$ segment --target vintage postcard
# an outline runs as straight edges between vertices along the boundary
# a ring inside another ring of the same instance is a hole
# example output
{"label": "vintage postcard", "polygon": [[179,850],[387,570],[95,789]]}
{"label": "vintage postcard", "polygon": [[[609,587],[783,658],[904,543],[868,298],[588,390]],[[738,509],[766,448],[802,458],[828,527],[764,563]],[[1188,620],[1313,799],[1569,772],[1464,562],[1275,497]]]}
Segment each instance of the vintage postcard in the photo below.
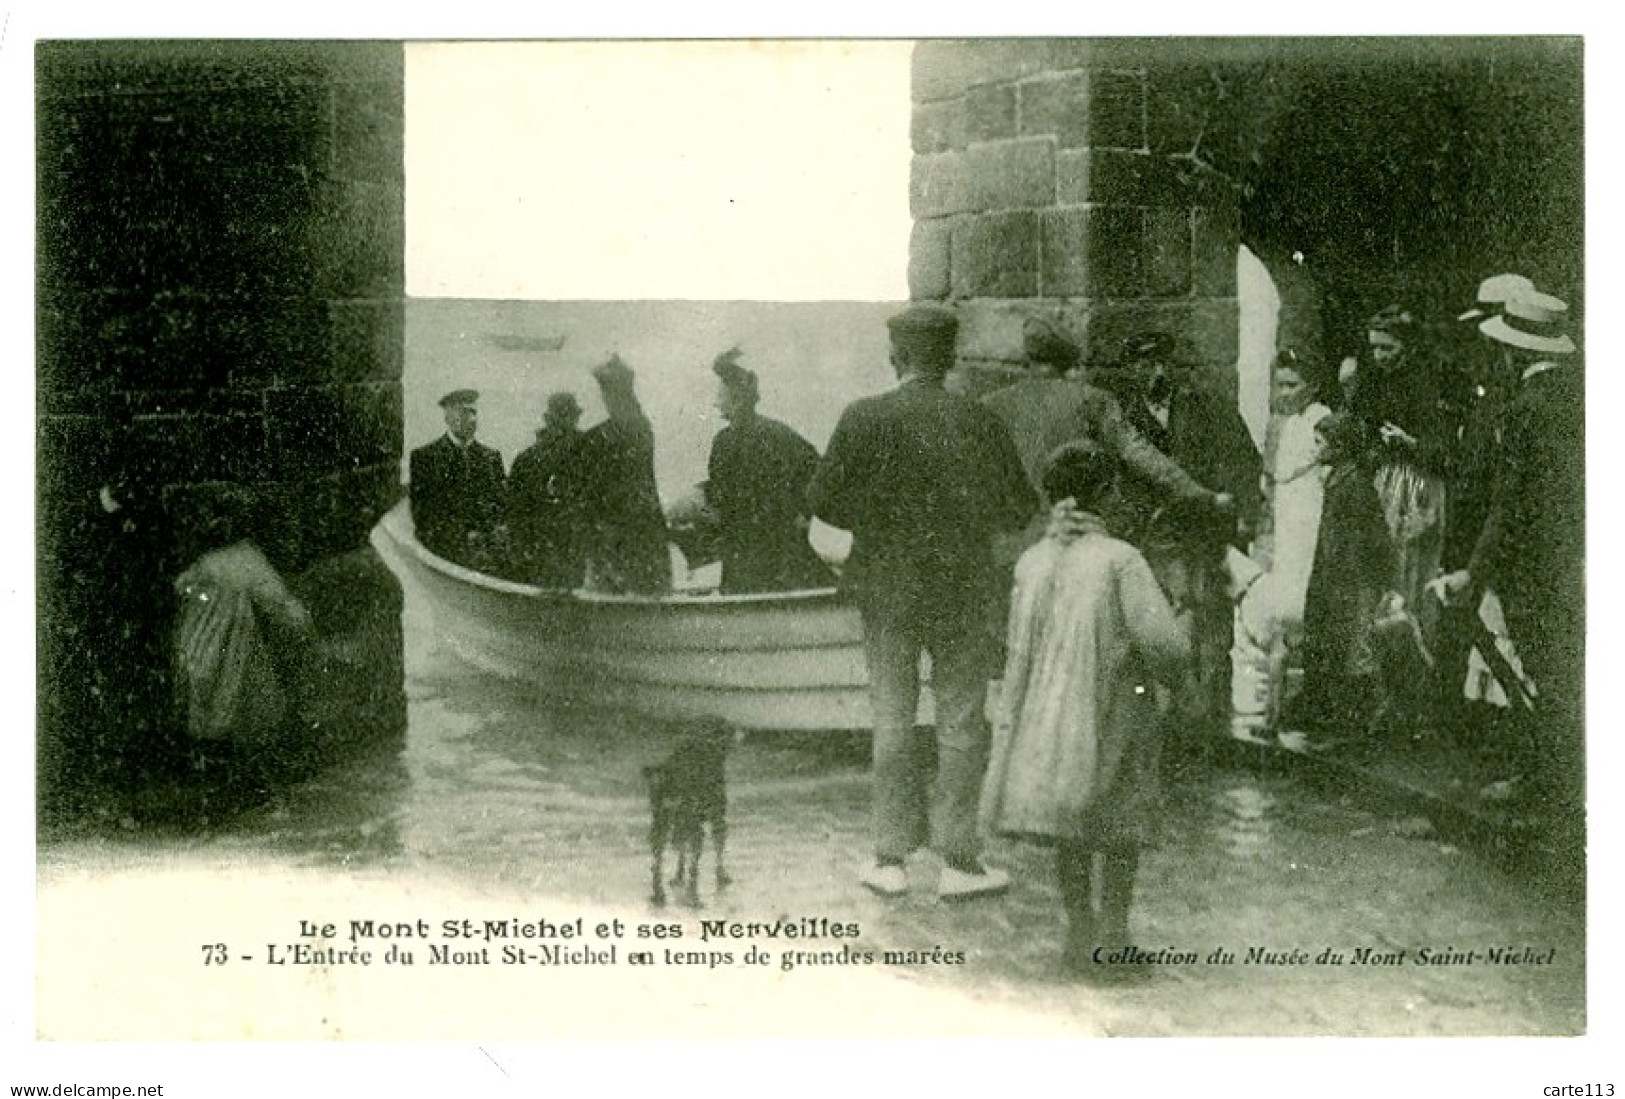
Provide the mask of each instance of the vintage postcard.
{"label": "vintage postcard", "polygon": [[[164,1060],[120,1061],[123,1043],[269,1043],[451,1043],[490,1062],[475,1082],[434,1058],[397,1089],[536,1085],[538,1043],[777,1039],[1580,1038],[1598,1036],[1599,927],[1587,920],[1587,877],[1612,846],[1587,820],[1585,525],[1587,46],[1580,37],[807,39],[671,41],[43,36],[27,41],[34,112],[36,685],[35,821],[31,1021],[12,1094],[166,1094]],[[1612,1095],[1555,1060],[1517,1068],[1529,1094]],[[265,1045],[218,1071],[291,1081]],[[1222,1045],[1213,1057],[1273,1056],[1274,1047]],[[1086,1055],[1119,1062],[1125,1043],[1091,1042]]]}

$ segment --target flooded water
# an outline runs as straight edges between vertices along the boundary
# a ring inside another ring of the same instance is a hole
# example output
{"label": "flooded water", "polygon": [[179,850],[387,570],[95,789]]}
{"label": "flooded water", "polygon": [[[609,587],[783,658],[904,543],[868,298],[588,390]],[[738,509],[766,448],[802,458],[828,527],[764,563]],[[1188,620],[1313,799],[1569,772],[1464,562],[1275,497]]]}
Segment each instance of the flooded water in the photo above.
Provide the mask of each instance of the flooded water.
{"label": "flooded water", "polygon": [[[703,915],[747,920],[825,916],[858,922],[864,949],[963,952],[963,964],[927,966],[898,977],[926,995],[970,996],[989,1013],[1018,1009],[1086,1034],[1306,1034],[1367,1035],[1571,1034],[1584,1031],[1584,925],[1507,871],[1420,828],[1275,768],[1202,763],[1184,769],[1167,788],[1166,840],[1143,859],[1132,925],[1143,949],[1166,952],[1145,988],[1098,990],[1067,983],[1056,970],[1063,921],[1047,851],[995,842],[987,857],[1011,871],[1015,886],[1003,898],[944,906],[924,889],[890,902],[866,893],[855,878],[868,852],[867,738],[754,735],[735,747],[729,762],[729,891],[712,890],[707,853]],[[326,881],[354,880],[534,898],[560,911],[576,906],[693,921],[697,914],[649,905],[648,814],[641,768],[661,756],[674,732],[624,714],[557,709],[523,686],[478,676],[439,651],[431,619],[408,591],[409,724],[405,741],[335,764],[223,822],[188,830],[121,829],[48,838],[40,852],[42,890],[99,871],[201,860],[217,867],[271,865]],[[1490,948],[1541,961],[1490,963]],[[1448,964],[1417,964],[1424,949]]]}

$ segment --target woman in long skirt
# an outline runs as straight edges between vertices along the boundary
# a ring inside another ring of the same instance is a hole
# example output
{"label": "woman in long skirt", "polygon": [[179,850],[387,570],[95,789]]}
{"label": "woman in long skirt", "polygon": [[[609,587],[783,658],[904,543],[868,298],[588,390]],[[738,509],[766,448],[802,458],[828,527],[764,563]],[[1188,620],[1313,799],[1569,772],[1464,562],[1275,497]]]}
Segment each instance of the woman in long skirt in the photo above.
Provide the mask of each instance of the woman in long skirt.
{"label": "woman in long skirt", "polygon": [[1394,547],[1393,587],[1409,611],[1420,616],[1431,612],[1434,601],[1422,598],[1424,586],[1439,572],[1444,544],[1446,513],[1445,471],[1451,445],[1450,430],[1440,405],[1438,372],[1415,351],[1420,331],[1411,313],[1393,304],[1366,321],[1371,365],[1358,376],[1350,407],[1379,441],[1375,465],[1375,485]]}
{"label": "woman in long skirt", "polygon": [[[1158,771],[1162,718],[1155,683],[1172,684],[1190,659],[1189,618],[1178,620],[1139,550],[1109,535],[1097,512],[1114,482],[1114,461],[1090,443],[1070,443],[1056,451],[1042,485],[1056,507],[1048,535],[1023,555],[1016,567],[1002,700],[985,790],[983,810],[991,830],[1053,844],[1068,927],[1065,963],[1081,976],[1106,982],[1143,975],[1131,957],[1128,920],[1140,851],[1154,840],[1160,817]],[[1099,884],[1099,910],[1091,899]]]}

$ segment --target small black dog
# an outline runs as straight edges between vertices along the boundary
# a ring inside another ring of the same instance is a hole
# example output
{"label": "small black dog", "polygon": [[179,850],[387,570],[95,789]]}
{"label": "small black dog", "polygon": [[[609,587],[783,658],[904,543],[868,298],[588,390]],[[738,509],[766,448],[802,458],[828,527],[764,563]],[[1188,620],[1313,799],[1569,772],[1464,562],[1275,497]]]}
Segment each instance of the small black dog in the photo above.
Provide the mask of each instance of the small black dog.
{"label": "small black dog", "polygon": [[652,900],[657,906],[666,904],[662,862],[668,844],[677,854],[677,868],[671,880],[687,907],[700,908],[698,877],[705,827],[709,825],[716,857],[716,884],[719,891],[731,883],[723,864],[726,835],[726,753],[737,738],[733,731],[720,725],[694,729],[685,734],[664,761],[644,767],[651,805]]}

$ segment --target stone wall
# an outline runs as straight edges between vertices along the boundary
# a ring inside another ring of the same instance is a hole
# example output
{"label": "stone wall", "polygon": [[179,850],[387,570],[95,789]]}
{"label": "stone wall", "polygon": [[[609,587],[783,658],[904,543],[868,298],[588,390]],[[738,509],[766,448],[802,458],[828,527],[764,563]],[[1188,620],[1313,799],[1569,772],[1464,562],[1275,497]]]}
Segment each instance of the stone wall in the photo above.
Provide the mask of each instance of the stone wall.
{"label": "stone wall", "polygon": [[[37,46],[38,212],[38,480],[40,561],[42,789],[79,754],[139,754],[162,738],[165,643],[147,623],[116,619],[163,615],[190,536],[179,516],[200,514],[225,482],[247,487],[266,526],[266,549],[315,611],[328,655],[349,653],[341,685],[349,700],[324,707],[347,734],[401,726],[399,588],[367,547],[367,532],[398,494],[402,443],[403,273],[402,48],[384,43],[45,42]],[[131,506],[111,517],[97,506],[99,486],[115,485]],[[103,565],[122,556],[141,584],[130,584]],[[120,685],[143,681],[149,689],[120,697]]]}
{"label": "stone wall", "polygon": [[1524,272],[1581,308],[1583,257],[1582,43],[1562,38],[1429,39],[937,40],[916,46],[913,79],[910,296],[954,302],[963,319],[961,355],[969,385],[987,384],[1019,358],[1020,320],[1031,313],[1057,318],[1082,339],[1092,369],[1106,365],[1123,334],[1152,326],[1182,335],[1215,381],[1227,381],[1237,344],[1236,253],[1243,242],[1268,264],[1283,295],[1282,338],[1335,359],[1363,337],[1357,322],[1386,301],[1405,301],[1427,317],[1454,318],[1483,276],[1509,270]]}
{"label": "stone wall", "polygon": [[972,387],[988,384],[1019,362],[1022,320],[1035,313],[1060,322],[1079,338],[1092,365],[1108,362],[1124,336],[1152,327],[1184,337],[1196,360],[1220,373],[1234,363],[1237,341],[1236,258],[1240,237],[1235,161],[1244,138],[1218,67],[1191,56],[1167,54],[1134,42],[985,40],[922,42],[914,55],[911,202],[914,225],[909,270],[911,297],[952,301],[962,313],[961,364]]}

